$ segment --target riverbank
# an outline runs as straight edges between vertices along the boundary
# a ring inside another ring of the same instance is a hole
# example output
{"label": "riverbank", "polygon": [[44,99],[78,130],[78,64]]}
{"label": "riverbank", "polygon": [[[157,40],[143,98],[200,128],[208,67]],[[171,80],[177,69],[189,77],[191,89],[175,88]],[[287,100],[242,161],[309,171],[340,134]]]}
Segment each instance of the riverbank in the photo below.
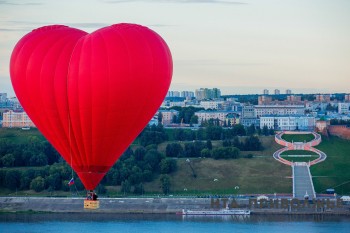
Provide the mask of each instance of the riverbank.
{"label": "riverbank", "polygon": [[[134,214],[174,214],[182,211],[182,209],[201,210],[205,210],[223,208],[223,203],[224,199],[220,200],[220,205],[218,205],[220,199],[201,198],[103,198],[99,199],[100,203],[100,208],[95,210],[90,210],[84,209],[84,198],[56,198],[34,197],[0,197],[0,212],[5,213],[56,213],[106,213],[123,214],[127,213]],[[267,206],[261,207],[258,205],[252,204],[251,200],[245,199],[236,199],[237,207],[241,208],[250,209],[252,214],[265,215],[308,215],[312,214],[333,215],[341,215],[350,216],[350,205],[344,205],[340,207],[328,208],[326,205],[322,207],[318,206],[308,206],[303,208],[301,204],[299,208],[294,208],[290,205],[286,207],[271,207]]]}

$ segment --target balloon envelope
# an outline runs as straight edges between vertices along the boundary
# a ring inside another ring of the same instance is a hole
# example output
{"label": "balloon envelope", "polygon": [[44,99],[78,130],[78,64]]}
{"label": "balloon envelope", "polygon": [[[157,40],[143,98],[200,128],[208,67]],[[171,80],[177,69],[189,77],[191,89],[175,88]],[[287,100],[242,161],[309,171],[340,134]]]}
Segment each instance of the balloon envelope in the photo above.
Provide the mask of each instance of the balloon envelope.
{"label": "balloon envelope", "polygon": [[90,34],[80,30],[61,25],[46,26],[32,31],[23,37],[17,44],[12,53],[10,65],[10,71],[12,83],[17,96],[23,107],[31,119],[39,129],[77,173],[86,189],[93,190],[105,174],[142,130],[156,112],[165,97],[171,81],[172,71],[172,60],[169,48],[161,37],[153,31],[143,26],[132,24],[117,24],[108,27],[102,28]]}

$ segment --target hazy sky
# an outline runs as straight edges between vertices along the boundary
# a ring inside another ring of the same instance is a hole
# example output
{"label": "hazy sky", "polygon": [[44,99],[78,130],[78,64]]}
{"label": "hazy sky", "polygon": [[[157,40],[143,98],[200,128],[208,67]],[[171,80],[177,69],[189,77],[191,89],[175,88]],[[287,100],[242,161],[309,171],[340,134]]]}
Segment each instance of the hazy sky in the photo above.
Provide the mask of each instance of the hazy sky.
{"label": "hazy sky", "polygon": [[38,27],[53,24],[63,24],[90,32],[102,27],[121,22],[138,23],[149,27],[159,33],[166,41],[172,52],[174,63],[174,71],[171,90],[194,90],[201,87],[219,87],[223,94],[261,93],[265,87],[271,91],[277,87],[283,94],[288,87],[295,93],[350,92],[350,0],[186,0],[46,0],[0,0],[0,92],[6,92],[13,95],[9,74],[9,61],[12,50],[17,41],[25,34]]}

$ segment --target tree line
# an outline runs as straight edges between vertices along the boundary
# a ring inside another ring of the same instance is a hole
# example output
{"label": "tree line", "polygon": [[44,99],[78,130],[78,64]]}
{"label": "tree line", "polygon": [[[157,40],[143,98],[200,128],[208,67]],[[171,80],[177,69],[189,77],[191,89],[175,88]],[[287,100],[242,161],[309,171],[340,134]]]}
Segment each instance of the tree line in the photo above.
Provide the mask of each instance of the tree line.
{"label": "tree line", "polygon": [[[140,194],[145,193],[144,183],[159,179],[161,184],[161,189],[164,193],[168,193],[171,185],[169,175],[177,170],[176,158],[193,157],[202,157],[218,159],[236,159],[240,157],[240,151],[247,151],[261,150],[262,146],[258,137],[252,136],[257,133],[255,126],[245,128],[239,124],[227,129],[209,122],[208,126],[196,130],[180,129],[165,129],[161,124],[148,126],[143,130],[134,142],[133,149],[128,148],[117,162],[106,175],[98,188],[98,192],[102,194],[106,192],[105,186],[121,186],[121,192],[127,194],[131,193]],[[72,191],[85,189],[74,172],[75,183],[74,187],[69,187],[68,183],[72,176],[72,170],[51,145],[50,143],[35,136],[29,136],[25,142],[20,143],[10,137],[0,138],[0,166],[7,169],[0,169],[0,187],[15,191],[32,189],[38,192],[45,190],[50,191]],[[164,154],[158,150],[158,145],[169,140],[171,138],[173,142],[167,144]],[[212,140],[222,140],[222,144],[213,148]],[[244,139],[237,136],[252,135]],[[17,167],[28,167],[25,169],[17,169]]]}

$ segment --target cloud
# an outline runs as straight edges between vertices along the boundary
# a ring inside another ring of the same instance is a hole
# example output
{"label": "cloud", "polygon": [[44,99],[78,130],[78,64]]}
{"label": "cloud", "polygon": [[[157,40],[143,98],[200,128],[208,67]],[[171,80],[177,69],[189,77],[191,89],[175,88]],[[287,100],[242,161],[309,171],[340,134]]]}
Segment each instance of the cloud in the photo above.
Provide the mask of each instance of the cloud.
{"label": "cloud", "polygon": [[143,2],[156,3],[154,2],[161,3],[185,3],[183,4],[190,3],[199,3],[218,4],[234,4],[238,5],[247,4],[246,2],[242,2],[226,0],[103,0],[103,2],[113,4],[123,3],[138,2]]}
{"label": "cloud", "polygon": [[72,27],[81,28],[100,28],[105,27],[110,25],[106,23],[63,23],[64,25],[68,25]]}
{"label": "cloud", "polygon": [[0,0],[0,5],[22,5],[26,6],[31,5],[43,5],[43,3],[37,2],[22,2],[10,1],[12,2],[8,1],[4,1]]}
{"label": "cloud", "polygon": [[202,59],[200,60],[175,60],[174,63],[184,66],[239,66],[243,67],[248,66],[264,66],[269,65],[268,63],[250,62],[242,62],[238,63],[228,62],[224,62],[219,60],[209,59]]}
{"label": "cloud", "polygon": [[33,30],[31,28],[27,28],[23,27],[24,28],[0,28],[0,31],[5,32],[21,32]]}

